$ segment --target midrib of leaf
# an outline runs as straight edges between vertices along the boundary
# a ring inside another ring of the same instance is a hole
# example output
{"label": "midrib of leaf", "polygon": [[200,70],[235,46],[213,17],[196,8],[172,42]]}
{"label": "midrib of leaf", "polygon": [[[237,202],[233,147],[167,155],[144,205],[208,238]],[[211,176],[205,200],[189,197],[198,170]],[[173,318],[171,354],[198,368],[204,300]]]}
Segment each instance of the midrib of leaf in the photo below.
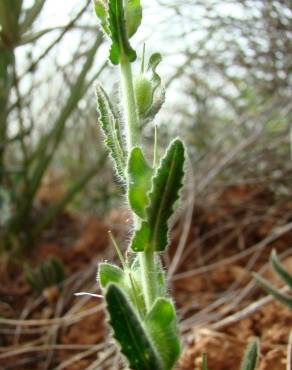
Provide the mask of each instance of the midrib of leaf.
{"label": "midrib of leaf", "polygon": [[118,117],[117,117],[111,102],[109,102],[109,106],[112,111],[113,117],[114,115],[114,120],[112,125],[114,130],[115,135],[119,153],[120,153],[121,157],[121,161],[123,162],[123,166],[125,167],[125,152],[123,146],[122,147],[123,139],[120,130]]}
{"label": "midrib of leaf", "polygon": [[[134,347],[136,351],[136,353],[140,353],[140,355],[144,363],[144,366],[148,367],[147,360],[144,355],[143,351],[140,351],[140,347],[138,346],[136,342],[134,333],[133,333],[131,325],[130,325],[128,320],[126,320],[126,324],[132,338],[132,343],[134,343]],[[121,309],[123,312],[124,317],[127,317],[127,312],[125,311],[123,306],[122,305]],[[144,334],[146,334],[145,330],[142,325],[141,326],[144,330]],[[147,338],[150,344],[151,343],[148,337]]]}
{"label": "midrib of leaf", "polygon": [[171,182],[170,180],[172,177],[172,173],[175,163],[175,158],[177,150],[177,148],[176,147],[172,158],[171,165],[168,178],[166,184],[166,189],[163,195],[162,200],[160,203],[160,206],[158,212],[158,216],[156,217],[156,221],[154,227],[154,231],[151,238],[151,245],[153,248],[153,243],[154,241],[154,244],[157,239],[157,231],[159,227],[160,220],[162,211],[164,208],[164,204],[166,200],[166,195],[168,194],[169,188]]}
{"label": "midrib of leaf", "polygon": [[[119,20],[120,20],[123,25],[124,26],[126,26],[123,24],[125,21],[125,17],[124,10],[121,14],[119,11],[119,9],[123,9],[123,1],[121,0],[115,0],[115,13],[116,15],[114,20],[118,38],[118,45],[120,45],[121,49],[121,51],[119,47],[119,51],[123,58],[127,53],[125,49],[124,51],[124,41],[125,41],[122,35],[121,28],[123,27],[120,27]],[[125,34],[126,32],[126,27],[124,27],[124,29]],[[121,2],[121,4],[119,7],[118,2]]]}
{"label": "midrib of leaf", "polygon": [[103,90],[102,91],[104,94],[105,100],[106,100],[113,119],[110,119],[111,118],[109,115],[110,122],[112,127],[113,140],[113,144],[115,143],[119,155],[119,159],[122,163],[122,167],[125,168],[125,155],[122,145],[121,147],[122,139],[122,138],[120,134],[120,130],[118,122],[118,118],[117,118],[113,107],[106,93],[105,94]]}
{"label": "midrib of leaf", "polygon": [[118,127],[117,129],[116,119],[113,113],[113,118],[114,118],[111,123],[114,137],[114,141],[116,142],[118,154],[119,156],[119,160],[121,161],[123,169],[124,167],[125,169],[125,164],[124,153],[122,148],[120,144],[120,140],[121,138],[119,134],[117,132]]}
{"label": "midrib of leaf", "polygon": [[[118,41],[118,45],[120,45],[122,49],[123,53],[124,54],[125,54],[124,49],[123,40],[121,36],[121,30],[120,32],[119,22],[118,20],[120,15],[118,10],[119,9],[118,2],[122,0],[115,0],[115,15],[116,15],[114,20],[115,24],[115,27],[117,31]],[[122,51],[120,50],[119,50],[120,52]],[[123,6],[122,4],[121,6]]]}
{"label": "midrib of leaf", "polygon": [[[118,305],[118,309],[124,318],[125,324],[131,339],[131,345],[133,349],[133,353],[138,354],[140,360],[143,364],[143,368],[141,370],[153,370],[152,367],[153,364],[149,364],[149,359],[145,358],[143,347],[145,350],[145,343],[148,348],[148,351],[150,351],[150,355],[155,357],[155,361],[157,361],[155,365],[155,369],[162,370],[162,366],[161,359],[157,352],[157,350],[153,343],[149,338],[149,334],[141,321],[141,317],[137,315],[129,303],[125,304],[124,300],[127,298],[120,292],[119,294],[117,291],[113,293],[114,295],[114,302]],[[138,332],[142,331],[143,335],[143,346],[141,349],[141,341],[136,340],[135,332],[132,324],[131,323],[131,316],[137,323],[138,327],[136,328]],[[123,350],[128,348],[123,346],[124,344],[127,346],[124,341],[120,341],[116,335],[117,333],[113,325],[114,333],[121,346],[122,352],[126,355]],[[135,365],[130,361],[134,358],[128,358],[130,366]],[[140,370],[136,367],[132,368],[136,370]],[[131,315],[129,315],[129,310],[131,311]]]}

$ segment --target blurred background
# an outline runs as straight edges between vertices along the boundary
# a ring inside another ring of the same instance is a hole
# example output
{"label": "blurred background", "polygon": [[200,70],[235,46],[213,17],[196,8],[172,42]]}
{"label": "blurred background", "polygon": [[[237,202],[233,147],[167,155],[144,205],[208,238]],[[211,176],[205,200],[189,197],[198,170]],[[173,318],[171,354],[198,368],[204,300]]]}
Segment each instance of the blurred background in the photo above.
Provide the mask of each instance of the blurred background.
{"label": "blurred background", "polygon": [[[76,369],[90,369],[90,356],[94,357],[96,369],[114,369],[118,362],[106,364],[113,352],[99,365],[94,352],[104,351],[100,344],[103,333],[97,338],[78,342],[76,333],[100,312],[88,298],[76,300],[71,295],[82,288],[93,289],[96,259],[114,258],[114,252],[109,252],[107,230],[112,229],[121,240],[128,235],[127,213],[121,187],[113,174],[98,125],[94,84],[99,80],[115,100],[119,95],[117,71],[107,61],[108,45],[98,27],[90,0],[0,0],[0,267],[4,282],[0,289],[0,317],[25,320],[37,313],[38,318],[50,320],[85,309],[90,312],[78,321],[80,326],[60,339],[60,327],[54,326],[50,335],[44,336],[42,325],[29,334],[15,321],[3,331],[2,345],[9,347],[37,337],[36,345],[52,345],[49,349],[17,358],[18,365],[3,365],[5,369]],[[176,218],[173,245],[165,259],[183,320],[182,330],[189,335],[196,320],[209,322],[219,318],[212,312],[222,304],[221,292],[229,303],[237,297],[240,304],[244,297],[238,295],[240,286],[231,286],[237,275],[223,282],[205,276],[202,280],[213,294],[200,303],[196,302],[196,289],[204,291],[203,285],[183,294],[184,279],[193,278],[192,271],[250,250],[241,262],[240,281],[246,285],[244,273],[267,263],[267,254],[259,254],[258,243],[271,247],[274,234],[291,238],[279,248],[287,255],[291,255],[292,187],[292,98],[292,5],[290,0],[195,0],[142,1],[144,9],[142,26],[132,42],[139,52],[146,40],[146,55],[159,51],[164,59],[158,69],[166,89],[166,101],[156,118],[159,135],[159,146],[162,151],[170,138],[179,135],[186,141],[189,157],[187,183],[181,208]],[[54,346],[69,344],[72,351],[90,351],[86,355],[66,365],[70,354],[59,349],[57,365]],[[143,130],[145,146],[152,145],[154,127],[149,124]],[[1,353],[5,362],[16,359],[10,347]],[[47,289],[65,281],[65,294]],[[211,305],[208,315],[200,310]],[[225,364],[222,369],[234,369]],[[87,361],[77,366],[84,357]],[[183,364],[182,369],[193,368]]]}

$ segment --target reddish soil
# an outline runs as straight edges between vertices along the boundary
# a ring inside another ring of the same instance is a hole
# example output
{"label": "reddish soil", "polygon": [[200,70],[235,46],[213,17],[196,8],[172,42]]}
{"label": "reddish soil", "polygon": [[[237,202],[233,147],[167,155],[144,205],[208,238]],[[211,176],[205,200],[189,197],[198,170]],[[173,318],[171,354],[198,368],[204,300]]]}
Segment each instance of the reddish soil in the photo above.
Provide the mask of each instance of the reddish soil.
{"label": "reddish soil", "polygon": [[[271,249],[276,248],[286,267],[292,272],[292,228],[282,228],[292,220],[292,202],[278,202],[267,189],[244,186],[234,186],[227,189],[215,197],[210,197],[202,204],[197,203],[194,208],[193,219],[185,247],[180,255],[178,267],[170,282],[172,294],[175,298],[180,318],[184,347],[176,369],[185,370],[201,369],[201,356],[203,352],[207,353],[209,370],[239,370],[243,351],[249,338],[253,336],[259,337],[261,353],[257,370],[284,370],[289,331],[292,327],[292,311],[273,300],[257,308],[253,313],[243,315],[247,306],[266,296],[265,292],[255,284],[251,285],[251,271],[256,271],[266,266],[264,275],[276,284],[282,285],[267,265]],[[44,290],[41,296],[33,293],[25,281],[23,273],[19,267],[13,266],[1,273],[0,294],[0,370],[21,369],[86,370],[95,361],[97,365],[94,369],[118,369],[118,361],[107,335],[102,308],[98,299],[74,296],[74,292],[95,290],[96,262],[105,259],[113,260],[115,254],[109,244],[107,231],[110,227],[121,240],[127,235],[127,211],[115,209],[105,222],[95,218],[81,220],[65,213],[59,218],[38,243],[28,261],[34,264],[52,254],[57,255],[64,263],[67,279],[63,289],[53,286]],[[178,224],[174,227],[172,244],[164,260],[165,264],[174,259],[183,229]],[[241,316],[228,323],[223,319],[242,311]]]}

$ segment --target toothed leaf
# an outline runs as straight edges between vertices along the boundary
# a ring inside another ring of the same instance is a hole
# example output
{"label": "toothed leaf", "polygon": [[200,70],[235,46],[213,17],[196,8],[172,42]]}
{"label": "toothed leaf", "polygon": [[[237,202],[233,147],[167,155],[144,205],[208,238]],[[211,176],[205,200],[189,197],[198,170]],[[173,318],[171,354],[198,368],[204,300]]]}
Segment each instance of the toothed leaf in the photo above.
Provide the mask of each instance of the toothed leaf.
{"label": "toothed leaf", "polygon": [[97,99],[97,108],[99,116],[99,120],[103,133],[105,137],[105,143],[108,149],[114,164],[117,174],[122,178],[124,178],[125,160],[125,155],[123,147],[123,144],[120,132],[120,124],[118,118],[110,101],[106,93],[103,88],[99,85],[97,85],[96,93]]}
{"label": "toothed leaf", "polygon": [[245,351],[241,367],[241,370],[255,370],[257,362],[258,354],[259,349],[257,348],[259,347],[258,340],[257,338],[253,338],[249,343]]}
{"label": "toothed leaf", "polygon": [[145,218],[145,211],[148,201],[147,193],[151,186],[151,180],[152,170],[145,159],[142,151],[138,146],[132,149],[129,157],[128,168],[128,197],[130,205],[133,211],[141,218]]}
{"label": "toothed leaf", "polygon": [[158,298],[155,302],[151,310],[146,317],[145,322],[145,327],[148,329],[155,346],[160,354],[162,359],[163,365],[163,370],[168,370],[172,369],[179,355],[180,351],[180,344],[177,333],[176,320],[176,316],[174,307],[170,299],[163,298]]}
{"label": "toothed leaf", "polygon": [[155,369],[160,370],[164,370],[160,359],[158,356],[154,347],[141,323],[141,321],[127,298],[120,288],[113,284],[109,285],[105,295],[107,306],[107,310],[110,316],[110,324],[113,330],[113,334],[120,346],[120,350],[128,360],[130,369],[135,370],[151,370]]}
{"label": "toothed leaf", "polygon": [[135,34],[137,30],[141,23],[142,17],[142,8],[140,4],[140,0],[126,0],[125,3],[125,14],[126,26],[127,34],[129,38]]}
{"label": "toothed leaf", "polygon": [[277,254],[275,250],[274,249],[271,253],[270,261],[271,261],[272,266],[275,271],[282,279],[288,286],[292,288],[292,274],[287,271],[280,262],[277,256]]}
{"label": "toothed leaf", "polygon": [[106,0],[94,0],[94,9],[96,14],[100,21],[101,25],[102,28],[105,33],[109,35],[110,31],[109,30],[108,19],[107,21],[108,13],[108,5]]}
{"label": "toothed leaf", "polygon": [[108,6],[109,18],[108,17],[109,25],[110,37],[112,43],[110,49],[110,53],[109,57],[110,61],[114,64],[119,64],[120,57],[123,55],[127,57],[130,62],[134,61],[136,58],[136,53],[130,45],[126,29],[125,17],[122,0],[109,0]]}
{"label": "toothed leaf", "polygon": [[280,292],[279,290],[268,281],[258,274],[257,273],[253,273],[253,276],[262,287],[270,294],[276,299],[280,302],[286,305],[291,308],[292,308],[292,297],[291,295]]}
{"label": "toothed leaf", "polygon": [[163,251],[168,246],[168,222],[174,211],[174,205],[179,197],[179,192],[182,186],[182,181],[184,173],[183,169],[185,156],[183,143],[180,139],[176,139],[170,143],[165,155],[162,159],[158,168],[152,179],[152,187],[149,196],[149,205],[146,210],[147,221],[142,221],[141,227],[134,232],[131,247],[136,252],[147,250]]}

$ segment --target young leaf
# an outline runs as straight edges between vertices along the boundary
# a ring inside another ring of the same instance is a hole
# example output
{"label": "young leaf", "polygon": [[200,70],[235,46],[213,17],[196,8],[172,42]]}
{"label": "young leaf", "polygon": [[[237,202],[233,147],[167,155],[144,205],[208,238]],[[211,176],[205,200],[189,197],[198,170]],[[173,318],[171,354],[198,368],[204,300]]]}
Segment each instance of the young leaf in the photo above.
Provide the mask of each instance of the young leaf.
{"label": "young leaf", "polygon": [[253,276],[262,287],[270,294],[276,299],[280,302],[286,305],[291,308],[292,308],[292,296],[281,292],[268,281],[257,273],[253,273]]}
{"label": "young leaf", "polygon": [[98,264],[98,274],[97,279],[101,287],[103,288],[107,285],[111,283],[115,283],[118,285],[122,284],[122,283],[124,279],[124,271],[118,267],[114,265],[105,262]]}
{"label": "young leaf", "polygon": [[145,218],[145,211],[148,201],[147,193],[151,186],[151,180],[152,170],[145,159],[142,151],[138,146],[132,149],[129,157],[128,166],[128,195],[129,203],[133,211],[141,218]]}
{"label": "young leaf", "polygon": [[110,324],[113,328],[114,336],[120,345],[121,351],[128,360],[130,369],[135,370],[164,370],[160,359],[149,337],[141,323],[141,321],[127,298],[120,288],[114,284],[110,284],[107,289],[105,296],[107,305],[107,309],[110,316]]}
{"label": "young leaf", "polygon": [[168,370],[172,369],[179,355],[180,351],[180,344],[177,333],[176,322],[176,316],[174,307],[170,299],[163,298],[158,298],[155,302],[151,310],[148,314],[145,319],[145,326],[149,332],[154,343],[158,351],[161,356],[163,364],[163,370]]}
{"label": "young leaf", "polygon": [[278,259],[277,254],[275,250],[272,250],[270,259],[272,266],[275,271],[282,279],[288,286],[292,288],[292,274],[287,271],[281,264]]}
{"label": "young leaf", "polygon": [[135,268],[123,270],[116,266],[105,262],[98,264],[98,274],[97,279],[102,289],[113,283],[118,286],[125,294],[136,308],[142,312],[145,310],[145,305],[142,293],[141,295],[142,290],[138,273]]}
{"label": "young leaf", "polygon": [[109,150],[111,156],[114,163],[117,174],[122,178],[124,178],[125,162],[125,155],[123,147],[123,144],[120,132],[120,124],[117,116],[106,93],[103,88],[98,84],[96,89],[97,103],[97,108],[102,131],[105,137],[105,143]]}
{"label": "young leaf", "polygon": [[126,28],[128,37],[131,38],[136,32],[141,23],[142,17],[142,8],[140,4],[140,0],[126,0],[125,3],[125,12]]}
{"label": "young leaf", "polygon": [[100,21],[101,25],[102,28],[105,33],[109,35],[110,33],[107,17],[108,17],[108,5],[106,0],[94,0],[94,9],[96,14]]}
{"label": "young leaf", "polygon": [[161,84],[161,79],[156,70],[157,67],[162,60],[161,54],[157,52],[157,53],[152,54],[150,58],[148,63],[147,70],[152,72],[152,77],[151,79],[153,83],[153,94],[158,86]]}
{"label": "young leaf", "polygon": [[152,104],[148,111],[147,111],[144,118],[150,121],[153,120],[155,116],[159,111],[165,100],[165,91],[163,87],[161,85],[161,79],[157,72],[156,71],[157,65],[161,62],[162,58],[160,53],[155,53],[151,55],[151,56],[148,63],[147,70],[151,71],[152,75],[151,79],[153,87],[152,94]]}
{"label": "young leaf", "polygon": [[241,370],[255,370],[257,362],[259,347],[258,339],[257,338],[253,338],[249,343],[245,351],[241,367]]}
{"label": "young leaf", "polygon": [[127,57],[130,62],[133,62],[136,58],[136,53],[130,45],[128,38],[126,27],[124,11],[123,6],[123,0],[109,0],[108,8],[109,16],[109,24],[110,36],[112,43],[110,49],[110,53],[109,57],[110,61],[114,64],[119,64],[120,58],[122,55]]}
{"label": "young leaf", "polygon": [[[165,93],[164,89],[161,85],[161,79],[156,70],[158,65],[162,59],[160,53],[153,53],[149,59],[146,72],[142,73],[135,77],[134,82],[136,99],[140,118],[144,124],[154,119],[155,116],[159,111],[164,102],[165,98]],[[142,64],[143,67],[143,61]]]}
{"label": "young leaf", "polygon": [[141,227],[135,231],[132,241],[131,247],[135,252],[143,251],[146,249],[158,251],[162,251],[168,246],[168,222],[173,213],[173,208],[175,203],[179,197],[179,192],[182,186],[182,181],[184,173],[183,169],[185,156],[184,145],[180,139],[175,139],[170,144],[152,180],[152,187],[149,196],[149,205],[146,211],[147,220],[142,222]]}

